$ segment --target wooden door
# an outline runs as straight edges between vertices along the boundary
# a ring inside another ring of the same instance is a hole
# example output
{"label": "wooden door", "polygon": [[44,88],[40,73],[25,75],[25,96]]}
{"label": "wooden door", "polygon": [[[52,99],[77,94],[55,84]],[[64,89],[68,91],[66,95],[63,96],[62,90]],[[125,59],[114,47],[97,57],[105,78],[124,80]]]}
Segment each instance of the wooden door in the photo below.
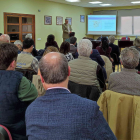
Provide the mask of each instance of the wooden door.
{"label": "wooden door", "polygon": [[21,40],[23,42],[25,38],[26,35],[28,34],[32,34],[32,38],[35,42],[35,15],[22,14],[12,13],[4,13],[4,33],[9,35],[10,37],[11,42],[15,42],[17,40]]}

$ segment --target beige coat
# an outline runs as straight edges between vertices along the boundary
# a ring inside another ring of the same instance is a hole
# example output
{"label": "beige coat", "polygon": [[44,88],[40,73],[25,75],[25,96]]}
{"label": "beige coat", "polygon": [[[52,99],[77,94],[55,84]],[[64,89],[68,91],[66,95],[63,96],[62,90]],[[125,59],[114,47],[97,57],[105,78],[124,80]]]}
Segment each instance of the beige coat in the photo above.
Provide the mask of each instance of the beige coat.
{"label": "beige coat", "polygon": [[112,68],[112,64],[108,57],[107,57],[103,55],[101,55],[101,56],[105,63],[105,66],[104,66],[106,70],[107,76],[107,82],[108,80],[110,75],[113,71]]}
{"label": "beige coat", "polygon": [[100,109],[103,113],[104,118],[105,118],[109,125],[111,129],[117,138],[119,140],[140,140],[140,96],[127,95],[125,94],[115,92],[108,90],[107,90],[103,93],[102,93],[98,101],[97,102],[100,108]]}
{"label": "beige coat", "polygon": [[[62,23],[63,36],[64,41],[65,39],[69,38],[69,34],[67,25],[64,23],[63,25]],[[72,31],[71,25],[69,24],[68,24],[70,32],[71,31]]]}

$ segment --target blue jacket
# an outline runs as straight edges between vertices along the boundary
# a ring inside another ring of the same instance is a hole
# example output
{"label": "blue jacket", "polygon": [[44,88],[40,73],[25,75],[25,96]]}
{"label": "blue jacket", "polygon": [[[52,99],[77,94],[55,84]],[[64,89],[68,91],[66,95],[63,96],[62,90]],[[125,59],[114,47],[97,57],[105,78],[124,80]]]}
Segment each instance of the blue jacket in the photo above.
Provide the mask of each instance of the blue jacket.
{"label": "blue jacket", "polygon": [[25,119],[25,111],[27,107],[27,104],[23,102],[20,101],[18,97],[18,91],[20,83],[22,78],[22,74],[16,71],[12,71],[0,70],[0,124],[1,124],[8,128],[11,133],[13,140],[27,140],[26,134]]}
{"label": "blue jacket", "polygon": [[28,140],[116,140],[116,138],[112,132],[103,116],[103,115],[99,110],[97,103],[91,100],[83,98],[75,94],[70,93],[67,89],[59,88],[55,88],[57,89],[51,89],[47,90],[45,95],[36,99],[35,101],[30,104],[26,111],[26,130],[28,138]]}

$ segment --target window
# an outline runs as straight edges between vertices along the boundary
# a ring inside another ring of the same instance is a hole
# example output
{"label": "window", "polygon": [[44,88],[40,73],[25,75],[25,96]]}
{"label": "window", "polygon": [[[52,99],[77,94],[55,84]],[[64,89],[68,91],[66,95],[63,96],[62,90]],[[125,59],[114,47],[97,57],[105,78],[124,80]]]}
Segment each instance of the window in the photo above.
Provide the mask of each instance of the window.
{"label": "window", "polygon": [[35,42],[35,15],[22,14],[12,13],[4,13],[4,33],[9,35],[10,37],[11,42],[15,42],[17,40],[21,40],[23,43],[23,39],[24,40],[26,35],[30,33],[31,35],[32,33],[32,37]]}

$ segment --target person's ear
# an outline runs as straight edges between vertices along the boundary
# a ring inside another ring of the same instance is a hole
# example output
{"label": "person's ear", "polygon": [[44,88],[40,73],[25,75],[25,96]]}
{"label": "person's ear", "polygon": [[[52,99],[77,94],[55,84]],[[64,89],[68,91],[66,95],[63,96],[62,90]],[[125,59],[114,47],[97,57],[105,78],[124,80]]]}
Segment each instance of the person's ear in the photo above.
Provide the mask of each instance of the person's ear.
{"label": "person's ear", "polygon": [[45,82],[41,74],[40,75],[40,76],[42,84],[46,83]]}
{"label": "person's ear", "polygon": [[13,69],[15,69],[16,65],[16,61],[15,60],[11,62],[10,67]]}
{"label": "person's ear", "polygon": [[70,66],[68,66],[68,76],[70,76],[70,72],[71,70]]}
{"label": "person's ear", "polygon": [[91,55],[93,53],[93,49],[92,48]]}

